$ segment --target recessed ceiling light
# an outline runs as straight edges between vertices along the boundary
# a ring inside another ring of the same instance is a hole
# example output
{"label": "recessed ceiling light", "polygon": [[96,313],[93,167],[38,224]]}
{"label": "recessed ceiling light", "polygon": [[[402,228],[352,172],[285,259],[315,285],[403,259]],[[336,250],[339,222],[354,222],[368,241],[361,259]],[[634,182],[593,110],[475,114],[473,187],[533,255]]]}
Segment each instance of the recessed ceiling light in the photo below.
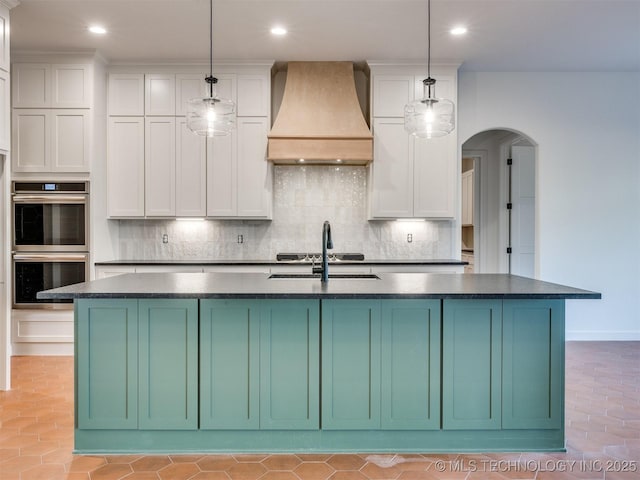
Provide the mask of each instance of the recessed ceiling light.
{"label": "recessed ceiling light", "polygon": [[453,35],[463,35],[467,33],[467,28],[463,26],[456,26],[450,30],[450,33]]}
{"label": "recessed ceiling light", "polygon": [[271,28],[270,33],[277,36],[283,36],[287,34],[287,30],[284,27],[278,26]]}
{"label": "recessed ceiling light", "polygon": [[102,35],[107,33],[106,27],[105,29],[104,27],[97,25],[93,25],[88,28],[88,30],[92,33]]}

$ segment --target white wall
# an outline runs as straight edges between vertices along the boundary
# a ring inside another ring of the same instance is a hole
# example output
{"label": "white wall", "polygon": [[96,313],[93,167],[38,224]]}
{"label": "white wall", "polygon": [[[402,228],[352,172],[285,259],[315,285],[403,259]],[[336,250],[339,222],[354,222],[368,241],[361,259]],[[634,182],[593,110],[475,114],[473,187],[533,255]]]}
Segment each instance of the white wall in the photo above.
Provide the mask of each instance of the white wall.
{"label": "white wall", "polygon": [[567,339],[595,340],[640,339],[640,73],[556,73],[460,72],[458,104],[459,113],[458,140],[460,145],[476,133],[493,128],[515,129],[531,137],[538,144],[537,195],[537,270],[539,279],[602,292],[602,300],[567,300]]}

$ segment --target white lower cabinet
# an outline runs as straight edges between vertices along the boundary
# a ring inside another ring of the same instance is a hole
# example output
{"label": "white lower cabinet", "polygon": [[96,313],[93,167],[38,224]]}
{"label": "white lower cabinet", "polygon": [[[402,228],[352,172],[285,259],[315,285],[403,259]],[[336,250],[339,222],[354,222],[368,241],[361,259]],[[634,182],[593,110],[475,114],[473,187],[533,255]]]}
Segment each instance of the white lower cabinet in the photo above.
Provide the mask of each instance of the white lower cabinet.
{"label": "white lower cabinet", "polygon": [[464,265],[420,265],[398,264],[393,265],[373,265],[371,268],[372,273],[378,274],[391,273],[464,273]]}
{"label": "white lower cabinet", "polygon": [[12,116],[12,141],[13,145],[12,166],[14,172],[88,172],[90,167],[91,118],[89,109],[14,109]]}

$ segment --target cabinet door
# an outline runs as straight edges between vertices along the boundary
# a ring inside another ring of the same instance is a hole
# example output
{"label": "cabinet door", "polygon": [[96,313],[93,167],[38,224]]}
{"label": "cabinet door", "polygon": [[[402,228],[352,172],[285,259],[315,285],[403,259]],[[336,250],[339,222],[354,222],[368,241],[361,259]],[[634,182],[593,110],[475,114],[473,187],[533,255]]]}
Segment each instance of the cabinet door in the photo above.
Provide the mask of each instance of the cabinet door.
{"label": "cabinet door", "polygon": [[503,386],[502,429],[553,429],[562,428],[564,412],[564,300],[505,300],[503,307]]}
{"label": "cabinet door", "polygon": [[14,108],[42,108],[51,106],[51,68],[49,64],[31,63],[17,63],[12,65],[12,73],[13,85],[12,102]]}
{"label": "cabinet door", "polygon": [[272,179],[270,166],[266,159],[268,124],[267,118],[238,118],[237,129],[238,133],[237,168],[237,217],[270,218],[271,214],[271,207],[270,202],[272,186]]}
{"label": "cabinet door", "polygon": [[62,172],[88,172],[90,167],[91,118],[89,109],[70,109],[66,110],[51,110],[51,171]]}
{"label": "cabinet door", "polygon": [[139,301],[139,428],[145,430],[195,430],[198,426],[198,300],[153,299]]}
{"label": "cabinet door", "polygon": [[237,115],[241,117],[265,117],[269,115],[270,107],[270,98],[271,98],[269,77],[266,75],[252,74],[241,74],[237,76]]}
{"label": "cabinet door", "polygon": [[259,403],[260,399],[259,386],[259,362],[260,348],[259,344],[260,306],[258,301],[244,300],[214,300],[201,300],[200,305],[200,429],[258,429],[260,424],[259,419]]}
{"label": "cabinet door", "polygon": [[51,66],[51,107],[56,108],[90,108],[92,105],[92,67],[89,65],[75,64],[55,64]]}
{"label": "cabinet door", "polygon": [[8,8],[3,5],[0,5],[0,69],[9,72],[10,68],[10,12]]}
{"label": "cabinet door", "polygon": [[109,117],[108,144],[107,180],[108,198],[108,212],[110,217],[144,217],[144,143],[145,138],[144,131],[144,117]]}
{"label": "cabinet door", "polygon": [[440,324],[441,320],[439,300],[383,300],[381,323],[382,327],[381,374],[381,428],[393,430],[423,430],[440,428]]}
{"label": "cabinet door", "polygon": [[322,428],[328,430],[351,430],[376,429],[380,428],[380,302],[368,300],[322,300],[322,307]]}
{"label": "cabinet door", "polygon": [[473,225],[473,171],[467,171],[462,174],[461,188],[462,186],[462,225]]}
{"label": "cabinet door", "polygon": [[145,122],[145,215],[162,217],[175,216],[175,179],[176,163],[175,138],[176,130],[174,117],[146,117]]}
{"label": "cabinet door", "polygon": [[260,337],[260,429],[287,429],[306,430],[319,429],[319,300],[267,300],[262,303]]}
{"label": "cabinet door", "polygon": [[78,348],[76,361],[77,421],[78,429],[136,429],[138,425],[138,315],[137,300],[122,300],[79,299],[76,304],[77,344]]}
{"label": "cabinet door", "polygon": [[145,77],[145,115],[151,116],[155,115],[164,116],[170,116],[175,115],[175,75],[171,74],[147,74]]}
{"label": "cabinet door", "polygon": [[404,106],[414,99],[414,75],[374,75],[373,86],[373,101],[372,112],[375,117],[393,117],[404,118]]}
{"label": "cabinet door", "polygon": [[[0,150],[7,151],[11,150],[11,140],[10,117],[11,110],[10,105],[10,76],[7,72],[0,70]],[[1,25],[2,18],[0,15],[0,29],[2,28]]]}
{"label": "cabinet door", "polygon": [[[457,187],[457,137],[455,131],[444,137],[429,139],[415,139],[414,170],[414,216],[422,218],[455,218]],[[454,78],[446,76],[437,76],[436,91],[438,97],[455,99]],[[423,76],[415,76],[416,91],[423,92],[422,82]]]}
{"label": "cabinet door", "polygon": [[218,217],[232,217],[237,215],[237,170],[236,131],[232,131],[229,135],[207,138],[207,216]]}
{"label": "cabinet door", "polygon": [[51,144],[50,110],[38,109],[13,109],[12,116],[12,171],[17,172],[49,172]]}
{"label": "cabinet door", "polygon": [[405,132],[403,119],[391,118],[374,118],[374,160],[371,167],[372,176],[371,187],[371,218],[409,218],[413,216],[413,160],[414,140]]}
{"label": "cabinet door", "polygon": [[442,359],[443,363],[442,376],[442,429],[499,429],[501,425],[501,382],[502,304],[500,300],[444,300],[443,322]]}
{"label": "cabinet door", "polygon": [[144,74],[110,74],[108,81],[108,114],[114,116],[140,116],[144,115]]}
{"label": "cabinet door", "polygon": [[192,99],[197,98],[202,98],[207,95],[205,78],[206,74],[177,74],[175,77],[175,92],[175,114],[178,116],[186,116],[187,112],[187,102]]}
{"label": "cabinet door", "polygon": [[186,118],[176,118],[176,172],[175,176],[176,216],[181,217],[195,216],[203,218],[206,214],[206,200],[207,196],[206,187],[207,183],[206,170],[206,139],[191,132],[187,127]]}

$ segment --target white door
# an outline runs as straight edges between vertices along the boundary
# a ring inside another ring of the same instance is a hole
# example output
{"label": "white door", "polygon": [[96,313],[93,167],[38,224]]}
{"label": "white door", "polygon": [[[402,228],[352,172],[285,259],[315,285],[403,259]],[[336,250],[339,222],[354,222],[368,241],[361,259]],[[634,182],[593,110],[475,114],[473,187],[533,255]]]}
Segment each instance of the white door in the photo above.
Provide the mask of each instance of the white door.
{"label": "white door", "polygon": [[511,201],[512,205],[511,220],[511,244],[510,273],[531,278],[535,277],[535,151],[533,146],[511,146],[513,163],[511,169]]}
{"label": "white door", "polygon": [[[7,272],[6,271],[7,247],[4,243],[5,239],[4,230],[5,221],[0,224],[0,266],[0,390],[6,390],[10,388],[10,371],[9,340],[9,318],[6,300],[6,287],[5,280]],[[5,186],[8,182],[9,169],[4,155],[0,155],[0,212],[5,213],[5,198],[8,197],[5,190]]]}

